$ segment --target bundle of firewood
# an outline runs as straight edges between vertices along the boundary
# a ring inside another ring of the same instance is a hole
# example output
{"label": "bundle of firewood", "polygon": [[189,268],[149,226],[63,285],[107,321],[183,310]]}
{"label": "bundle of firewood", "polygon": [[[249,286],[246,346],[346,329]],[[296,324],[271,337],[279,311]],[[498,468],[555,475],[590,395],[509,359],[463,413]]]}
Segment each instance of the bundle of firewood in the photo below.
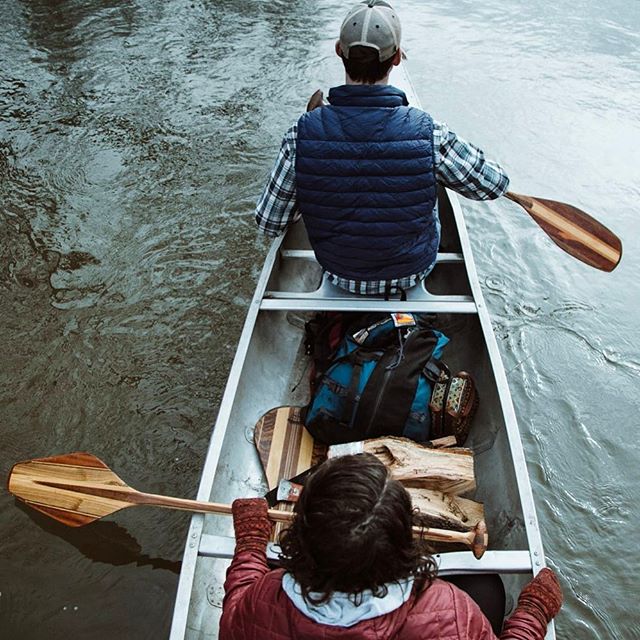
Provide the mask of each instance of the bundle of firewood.
{"label": "bundle of firewood", "polygon": [[422,445],[406,438],[396,437],[383,437],[344,445],[335,445],[329,448],[329,458],[352,453],[366,452],[374,455],[387,466],[393,478],[398,480],[409,490],[415,510],[417,523],[425,526],[443,528],[461,531],[471,531],[484,517],[483,504],[461,496],[474,492],[476,486],[474,471],[473,452],[469,449],[457,447],[451,448],[437,448],[432,445]]}

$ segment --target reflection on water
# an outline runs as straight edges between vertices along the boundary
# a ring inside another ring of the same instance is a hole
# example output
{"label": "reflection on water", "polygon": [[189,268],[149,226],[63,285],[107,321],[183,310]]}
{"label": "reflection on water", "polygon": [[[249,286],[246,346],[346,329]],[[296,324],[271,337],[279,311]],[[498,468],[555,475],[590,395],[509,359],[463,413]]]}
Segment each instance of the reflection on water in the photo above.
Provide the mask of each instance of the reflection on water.
{"label": "reflection on water", "polygon": [[[5,476],[14,461],[76,450],[92,451],[143,491],[194,496],[211,426],[267,243],[256,236],[251,210],[282,135],[315,89],[341,81],[331,45],[346,5],[336,0],[298,1],[4,0],[0,46],[0,287],[3,292],[0,400],[3,442],[0,460]],[[567,603],[558,623],[560,637],[634,637],[640,635],[630,567],[639,560],[631,541],[639,482],[634,418],[638,413],[638,233],[640,119],[636,108],[640,79],[640,14],[633,3],[611,0],[597,6],[515,0],[479,2],[405,0],[400,4],[410,71],[424,105],[462,135],[476,141],[508,168],[516,191],[573,202],[621,234],[626,256],[614,274],[600,274],[568,259],[511,203],[466,204],[470,230],[521,424],[549,562],[561,573]],[[159,638],[167,635],[188,514],[152,509],[129,510],[81,531],[65,531],[21,511],[7,494],[0,496],[0,629],[7,638],[59,638]]]}
{"label": "reflection on water", "polygon": [[155,558],[143,553],[141,545],[125,528],[111,521],[97,521],[83,527],[69,527],[33,509],[16,499],[13,505],[21,510],[39,527],[44,531],[61,539],[73,546],[84,556],[91,561],[104,563],[114,566],[133,564],[139,567],[148,566],[154,569],[160,569],[179,574],[181,562],[177,561],[169,561],[162,558]]}

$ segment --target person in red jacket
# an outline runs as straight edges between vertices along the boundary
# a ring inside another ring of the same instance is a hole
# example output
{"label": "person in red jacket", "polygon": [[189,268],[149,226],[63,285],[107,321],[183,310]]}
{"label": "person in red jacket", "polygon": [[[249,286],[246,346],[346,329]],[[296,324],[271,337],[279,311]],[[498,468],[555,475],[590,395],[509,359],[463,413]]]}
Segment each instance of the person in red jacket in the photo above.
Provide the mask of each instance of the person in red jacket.
{"label": "person in red jacket", "polygon": [[[305,640],[313,638],[351,640],[393,638],[399,640],[496,640],[491,625],[476,603],[463,591],[436,576],[436,564],[423,542],[412,536],[412,500],[402,485],[390,477],[384,464],[368,453],[328,460],[309,477],[296,508],[293,522],[280,538],[282,568],[272,570],[267,566],[266,547],[271,528],[264,499],[239,499],[232,504],[236,542],[235,555],[227,573],[219,637],[223,640]],[[500,640],[543,640],[548,622],[558,613],[563,599],[559,584],[552,570],[544,569],[522,590],[516,610],[504,625]]]}

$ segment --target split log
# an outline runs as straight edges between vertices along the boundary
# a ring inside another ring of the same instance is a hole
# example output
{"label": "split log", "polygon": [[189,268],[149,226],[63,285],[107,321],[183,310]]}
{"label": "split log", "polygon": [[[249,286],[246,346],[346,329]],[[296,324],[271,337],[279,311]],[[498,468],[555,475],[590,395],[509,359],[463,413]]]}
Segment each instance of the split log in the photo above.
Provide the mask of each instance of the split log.
{"label": "split log", "polygon": [[438,448],[457,447],[457,438],[454,436],[445,436],[443,437],[429,441],[428,445],[433,448]]}
{"label": "split log", "polygon": [[465,498],[427,489],[407,488],[411,498],[413,507],[417,510],[414,517],[415,523],[422,526],[464,531],[471,531],[480,520],[484,520],[484,511],[483,504]]}
{"label": "split log", "polygon": [[393,478],[400,481],[404,486],[429,489],[457,495],[474,492],[476,486],[474,472],[473,452],[469,449],[461,448],[435,449],[415,442],[406,438],[390,436],[341,445],[334,445],[329,448],[329,457],[354,453],[367,452],[373,454],[387,466]]}

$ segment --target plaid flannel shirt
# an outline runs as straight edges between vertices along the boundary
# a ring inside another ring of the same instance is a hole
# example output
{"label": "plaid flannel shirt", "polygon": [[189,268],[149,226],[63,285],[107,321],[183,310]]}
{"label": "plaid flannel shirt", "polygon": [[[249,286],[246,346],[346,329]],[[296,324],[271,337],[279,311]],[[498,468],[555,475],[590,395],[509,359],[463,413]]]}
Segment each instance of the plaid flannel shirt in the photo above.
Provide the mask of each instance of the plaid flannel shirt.
{"label": "plaid flannel shirt", "polygon": [[[445,125],[434,121],[433,136],[436,175],[438,182],[468,198],[478,200],[495,199],[504,194],[509,186],[509,178],[499,165],[485,158],[483,151],[458,136]],[[257,204],[255,215],[259,229],[267,236],[276,237],[302,217],[296,202],[295,169],[297,127],[295,123],[285,134],[273,171]],[[372,295],[384,295],[388,290],[407,289],[413,286],[430,272],[432,266],[426,271],[406,277],[396,279],[363,281],[346,279],[327,272],[331,283],[353,293]]]}

